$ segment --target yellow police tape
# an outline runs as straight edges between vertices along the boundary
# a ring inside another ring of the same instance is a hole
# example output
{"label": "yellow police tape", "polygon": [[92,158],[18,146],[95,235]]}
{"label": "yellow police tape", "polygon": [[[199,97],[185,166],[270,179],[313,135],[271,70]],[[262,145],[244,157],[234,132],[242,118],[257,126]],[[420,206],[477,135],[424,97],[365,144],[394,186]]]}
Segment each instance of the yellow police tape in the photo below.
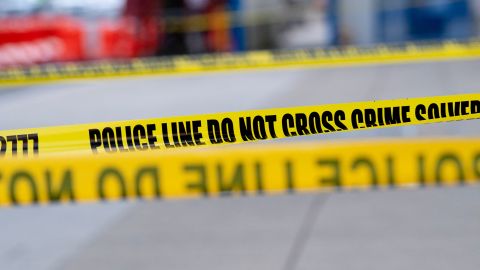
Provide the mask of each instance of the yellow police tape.
{"label": "yellow police tape", "polygon": [[472,40],[468,42],[458,42],[450,41],[442,43],[430,44],[426,43],[389,46],[383,45],[367,48],[350,47],[326,49],[314,49],[267,51],[256,51],[244,53],[224,53],[187,56],[149,58],[128,60],[36,65],[23,68],[13,68],[0,71],[0,86],[5,86],[23,84],[34,84],[69,79],[93,79],[140,75],[178,74],[233,70],[285,68],[328,67],[377,64],[406,63],[413,62],[450,60],[457,59],[480,59],[480,40]]}
{"label": "yellow police tape", "polygon": [[413,125],[480,118],[480,93],[459,95],[350,103],[236,112],[152,119],[53,127],[6,131],[0,132],[0,157],[35,156],[53,153],[80,152],[92,154],[163,150],[175,148],[228,144],[316,134],[409,125]]}
{"label": "yellow police tape", "polygon": [[380,140],[375,141],[307,143],[267,145],[246,148],[234,147],[171,151],[162,153],[157,152],[129,153],[114,155],[79,155],[67,156],[63,155],[29,159],[8,159],[0,162],[0,205],[19,205],[55,202],[79,202],[126,199],[179,198],[212,197],[234,195],[263,195],[312,191],[327,191],[401,187],[469,185],[480,182],[480,139],[466,139]]}

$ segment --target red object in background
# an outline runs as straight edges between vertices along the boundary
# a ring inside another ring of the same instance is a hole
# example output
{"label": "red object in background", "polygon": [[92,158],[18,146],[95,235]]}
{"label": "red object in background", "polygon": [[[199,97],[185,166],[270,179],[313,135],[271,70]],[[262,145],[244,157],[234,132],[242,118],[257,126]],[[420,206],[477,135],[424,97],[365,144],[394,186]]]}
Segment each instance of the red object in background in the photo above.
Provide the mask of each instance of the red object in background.
{"label": "red object in background", "polygon": [[160,1],[156,0],[127,0],[121,19],[102,22],[100,27],[101,43],[101,47],[100,58],[118,58],[135,57],[153,55],[157,49],[161,37],[160,35],[158,17],[161,10]]}
{"label": "red object in background", "polygon": [[85,55],[84,48],[84,31],[81,23],[74,19],[66,17],[60,17],[56,18],[54,22],[50,22],[56,25],[50,28],[54,30],[53,31],[52,36],[57,37],[62,43],[63,41],[64,49],[60,57],[60,61],[72,61],[84,59]]}
{"label": "red object in background", "polygon": [[153,55],[157,49],[160,39],[162,39],[159,29],[159,18],[162,6],[161,0],[127,0],[123,14],[124,18],[128,20],[132,19],[136,20],[135,30],[136,36],[138,55],[142,56],[145,55]]}
{"label": "red object in background", "polygon": [[83,32],[81,24],[74,19],[66,17],[56,17],[30,16],[21,18],[5,18],[0,20],[0,51],[0,67],[24,65],[47,62],[80,60],[84,58],[84,52],[82,47],[83,41]]}
{"label": "red object in background", "polygon": [[101,22],[99,30],[100,34],[100,53],[99,58],[129,58],[143,56],[153,55],[157,49],[159,37],[158,30],[158,26],[156,20],[152,19],[146,20],[142,20],[132,17],[125,17],[114,21],[107,21]]}
{"label": "red object in background", "polygon": [[136,56],[138,52],[136,47],[135,32],[134,26],[135,22],[134,20],[120,19],[122,20],[109,21],[105,21],[100,23],[99,33],[100,37],[100,47],[99,58],[128,58]]}
{"label": "red object in background", "polygon": [[[38,15],[32,15],[20,18],[15,17],[0,19],[0,68],[5,67],[24,65],[39,63],[65,61],[76,61],[94,59],[131,58],[135,57],[153,55],[157,49],[161,36],[157,17],[160,11],[160,0],[127,0],[124,10],[119,18],[109,19],[99,19],[87,21],[71,16],[64,16],[56,15],[52,16]],[[87,31],[87,24],[97,26],[95,31]],[[86,40],[90,38],[95,41],[92,46],[88,47]]]}

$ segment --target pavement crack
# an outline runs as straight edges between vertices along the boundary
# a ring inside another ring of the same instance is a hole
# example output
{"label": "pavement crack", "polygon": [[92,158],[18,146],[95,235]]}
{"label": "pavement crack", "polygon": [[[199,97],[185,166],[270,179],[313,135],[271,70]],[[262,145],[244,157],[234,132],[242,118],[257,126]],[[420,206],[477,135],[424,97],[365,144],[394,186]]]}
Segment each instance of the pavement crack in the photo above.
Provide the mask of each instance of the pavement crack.
{"label": "pavement crack", "polygon": [[324,194],[319,194],[314,197],[309,206],[306,212],[302,222],[298,231],[295,237],[292,245],[289,251],[282,269],[285,270],[292,270],[297,268],[298,264],[303,253],[305,249],[307,243],[312,233],[317,219],[319,215],[320,211],[327,201],[328,195]]}

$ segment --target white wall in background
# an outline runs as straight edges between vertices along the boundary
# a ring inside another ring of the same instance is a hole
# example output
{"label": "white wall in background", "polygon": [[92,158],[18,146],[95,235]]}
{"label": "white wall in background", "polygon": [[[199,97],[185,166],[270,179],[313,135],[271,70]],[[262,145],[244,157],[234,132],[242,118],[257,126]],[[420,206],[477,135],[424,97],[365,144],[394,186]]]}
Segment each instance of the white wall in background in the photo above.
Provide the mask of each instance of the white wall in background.
{"label": "white wall in background", "polygon": [[359,45],[367,45],[375,43],[375,37],[376,11],[375,0],[339,0],[339,24],[347,34],[352,42]]}

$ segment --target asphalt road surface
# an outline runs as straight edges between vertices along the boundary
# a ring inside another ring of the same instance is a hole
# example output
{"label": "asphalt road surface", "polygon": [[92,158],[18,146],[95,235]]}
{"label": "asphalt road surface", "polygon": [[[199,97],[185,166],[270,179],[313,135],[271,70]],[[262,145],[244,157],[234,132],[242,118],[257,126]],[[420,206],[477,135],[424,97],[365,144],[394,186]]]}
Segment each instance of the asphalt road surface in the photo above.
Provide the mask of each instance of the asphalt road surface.
{"label": "asphalt road surface", "polygon": [[[271,197],[230,198],[128,203],[98,203],[74,205],[37,206],[0,209],[0,269],[27,269],[46,270],[69,269],[210,269],[433,269],[480,269],[480,187],[459,187],[393,191],[290,195]],[[442,62],[327,69],[290,69],[270,71],[250,71],[167,77],[155,76],[90,81],[84,80],[0,90],[0,128],[5,129],[208,113],[277,107],[465,93],[478,93],[480,89],[480,61],[452,61]],[[281,140],[277,143],[295,140],[335,140],[344,138],[480,136],[480,120],[333,134]]]}

